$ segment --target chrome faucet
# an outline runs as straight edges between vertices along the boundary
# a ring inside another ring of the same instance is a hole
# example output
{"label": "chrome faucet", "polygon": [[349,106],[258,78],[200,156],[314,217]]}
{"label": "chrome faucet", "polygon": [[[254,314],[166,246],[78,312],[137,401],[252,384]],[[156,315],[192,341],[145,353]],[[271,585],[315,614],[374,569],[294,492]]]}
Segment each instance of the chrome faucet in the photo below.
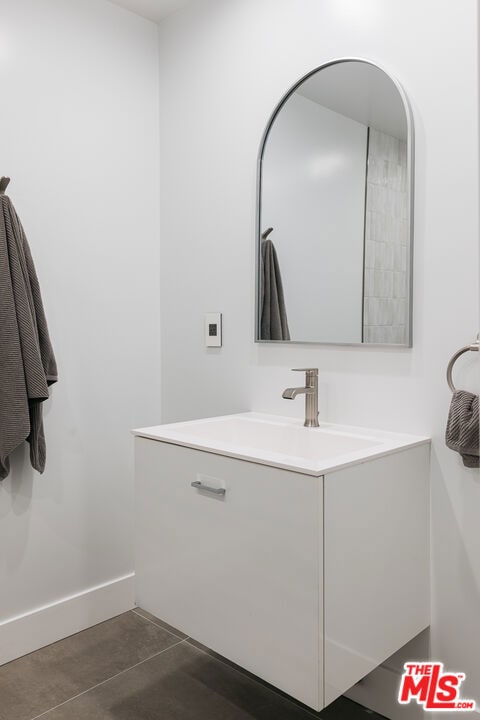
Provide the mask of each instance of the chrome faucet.
{"label": "chrome faucet", "polygon": [[285,389],[282,395],[284,399],[294,400],[300,394],[305,394],[305,420],[304,425],[307,427],[319,427],[318,416],[318,368],[304,368],[302,369],[293,369],[293,371],[306,372],[306,378],[305,387],[289,388]]}

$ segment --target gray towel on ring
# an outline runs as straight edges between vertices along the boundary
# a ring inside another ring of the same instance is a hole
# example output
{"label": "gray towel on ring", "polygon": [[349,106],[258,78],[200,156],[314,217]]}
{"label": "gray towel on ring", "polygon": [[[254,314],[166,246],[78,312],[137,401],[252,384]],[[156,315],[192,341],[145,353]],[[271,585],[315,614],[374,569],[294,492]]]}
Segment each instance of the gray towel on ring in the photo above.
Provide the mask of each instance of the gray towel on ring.
{"label": "gray towel on ring", "polygon": [[39,285],[31,254],[23,228],[10,199],[0,193],[0,479],[6,478],[10,470],[9,456],[26,439],[30,445],[30,456],[32,467],[42,473],[45,467],[46,451],[42,414],[42,402],[49,397],[48,386],[57,381],[57,368],[45,318]]}
{"label": "gray towel on ring", "polygon": [[479,396],[463,390],[457,390],[453,394],[448,417],[445,437],[446,445],[451,449],[460,453],[465,466],[471,468],[479,468],[479,452]]}

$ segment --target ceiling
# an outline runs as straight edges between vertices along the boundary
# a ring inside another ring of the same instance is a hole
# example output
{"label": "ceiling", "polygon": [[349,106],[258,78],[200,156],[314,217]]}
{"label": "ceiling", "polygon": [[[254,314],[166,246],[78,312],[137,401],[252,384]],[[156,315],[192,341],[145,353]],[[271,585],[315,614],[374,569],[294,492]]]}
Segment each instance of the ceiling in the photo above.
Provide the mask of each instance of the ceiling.
{"label": "ceiling", "polygon": [[396,86],[389,76],[376,66],[360,62],[343,62],[328,67],[312,75],[297,89],[298,93],[336,112],[395,137],[402,139],[407,138],[407,119],[402,99]]}
{"label": "ceiling", "polygon": [[154,21],[158,22],[168,15],[190,2],[195,0],[110,0],[110,2],[127,9],[137,14]]}

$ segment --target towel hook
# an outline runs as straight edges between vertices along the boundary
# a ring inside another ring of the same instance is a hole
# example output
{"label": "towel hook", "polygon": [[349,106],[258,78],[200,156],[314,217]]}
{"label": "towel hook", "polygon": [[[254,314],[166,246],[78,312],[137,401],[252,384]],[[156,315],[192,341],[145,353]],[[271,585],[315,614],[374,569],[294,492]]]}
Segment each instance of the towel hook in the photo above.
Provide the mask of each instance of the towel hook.
{"label": "towel hook", "polygon": [[476,340],[472,343],[462,348],[453,355],[448,365],[446,374],[448,386],[452,392],[456,392],[456,389],[452,379],[452,373],[453,367],[456,361],[460,356],[466,352],[471,351],[479,351],[480,347],[480,334],[477,334]]}
{"label": "towel hook", "polygon": [[273,230],[273,227],[271,227],[269,228],[263,232],[261,236],[262,240],[266,240],[269,235]]}
{"label": "towel hook", "polygon": [[8,177],[3,176],[0,180],[0,195],[3,195],[10,181],[10,178]]}

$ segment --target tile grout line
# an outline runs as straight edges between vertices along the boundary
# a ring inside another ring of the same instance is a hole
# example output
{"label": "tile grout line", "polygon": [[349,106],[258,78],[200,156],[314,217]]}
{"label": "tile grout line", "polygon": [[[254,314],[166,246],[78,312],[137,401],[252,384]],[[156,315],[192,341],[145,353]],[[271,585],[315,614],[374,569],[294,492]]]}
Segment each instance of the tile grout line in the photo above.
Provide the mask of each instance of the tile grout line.
{"label": "tile grout line", "polygon": [[33,720],[37,720],[48,715],[48,714],[61,707],[105,684],[118,677],[162,654],[185,642],[185,640],[180,640],[178,642],[129,667],[104,680],[61,703],[30,719]]}
{"label": "tile grout line", "polygon": [[156,627],[163,630],[168,633],[169,633],[173,636],[178,638],[182,640],[185,640],[189,639],[189,635],[183,638],[170,630],[169,630],[164,626],[159,623],[157,623],[143,615],[134,608],[131,612],[133,613],[142,619],[150,623]]}

